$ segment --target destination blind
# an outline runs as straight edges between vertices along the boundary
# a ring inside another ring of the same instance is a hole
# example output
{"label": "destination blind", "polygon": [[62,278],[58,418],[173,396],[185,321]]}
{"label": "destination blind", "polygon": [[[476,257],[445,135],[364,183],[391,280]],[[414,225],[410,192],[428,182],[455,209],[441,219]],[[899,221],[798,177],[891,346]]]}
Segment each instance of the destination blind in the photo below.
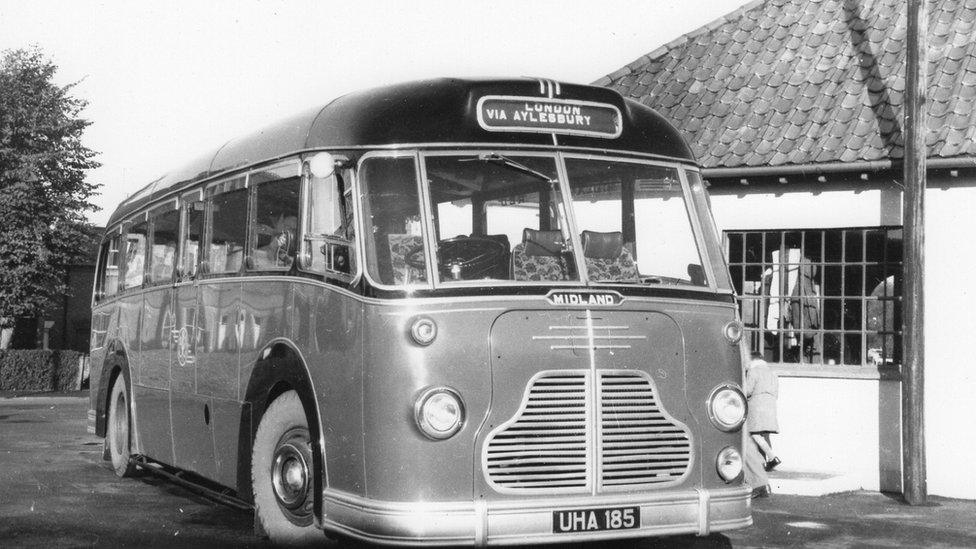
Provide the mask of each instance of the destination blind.
{"label": "destination blind", "polygon": [[478,120],[481,127],[489,131],[513,131],[570,134],[612,138],[618,137],[621,132],[621,117],[620,112],[615,105],[568,100],[523,97],[487,96],[478,101]]}

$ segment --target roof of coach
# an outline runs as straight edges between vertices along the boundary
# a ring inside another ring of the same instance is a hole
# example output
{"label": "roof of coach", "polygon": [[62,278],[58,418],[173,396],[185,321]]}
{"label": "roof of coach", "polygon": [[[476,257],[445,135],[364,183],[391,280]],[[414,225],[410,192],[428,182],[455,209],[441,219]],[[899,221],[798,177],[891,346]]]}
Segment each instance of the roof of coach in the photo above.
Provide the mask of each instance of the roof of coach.
{"label": "roof of coach", "polygon": [[[202,180],[243,167],[288,156],[302,150],[427,145],[491,144],[497,145],[588,148],[649,154],[684,162],[695,162],[691,149],[675,128],[657,112],[610,89],[530,78],[510,79],[466,79],[442,78],[393,85],[354,92],[240,138],[231,140],[214,150],[148,184],[121,203],[109,220],[110,226],[150,202]],[[507,111],[508,115],[537,116],[525,110],[550,108],[554,105],[558,114],[542,114],[555,124],[561,108],[581,121],[593,114],[594,124],[603,123],[596,131],[583,131],[581,126],[568,126],[556,129],[536,121],[520,123],[509,119],[493,120],[493,112]]]}

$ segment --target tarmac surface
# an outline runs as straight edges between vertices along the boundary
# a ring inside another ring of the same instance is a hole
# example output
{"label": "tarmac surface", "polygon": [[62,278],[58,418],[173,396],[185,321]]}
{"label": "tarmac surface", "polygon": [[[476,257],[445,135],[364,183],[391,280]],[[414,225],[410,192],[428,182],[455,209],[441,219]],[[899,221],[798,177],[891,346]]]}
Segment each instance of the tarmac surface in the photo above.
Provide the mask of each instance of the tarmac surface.
{"label": "tarmac surface", "polygon": [[[215,502],[150,474],[133,479],[118,479],[102,459],[102,440],[85,432],[87,397],[84,393],[20,397],[0,393],[0,547],[261,547],[266,544],[252,533],[253,514]],[[875,493],[857,492],[833,496],[809,497],[779,495],[754,501],[754,525],[747,529],[699,538],[692,536],[639,541],[611,547],[659,548],[798,547],[834,548],[845,547],[976,547],[976,502],[932,497],[933,506],[909,507],[893,497]],[[341,547],[339,543],[323,540],[323,547]],[[612,545],[596,544],[588,547],[608,547]]]}

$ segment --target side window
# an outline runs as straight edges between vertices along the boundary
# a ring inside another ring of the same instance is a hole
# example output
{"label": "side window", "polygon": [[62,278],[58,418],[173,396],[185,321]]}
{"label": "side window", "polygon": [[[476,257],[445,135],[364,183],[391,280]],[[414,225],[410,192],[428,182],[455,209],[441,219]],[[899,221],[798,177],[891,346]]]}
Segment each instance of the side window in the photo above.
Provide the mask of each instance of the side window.
{"label": "side window", "polygon": [[219,183],[207,190],[211,200],[211,233],[209,243],[209,273],[238,273],[243,263],[246,237],[247,203],[247,190],[244,184],[244,178],[242,177]]}
{"label": "side window", "polygon": [[99,265],[98,280],[95,299],[97,300],[112,296],[118,293],[120,280],[119,250],[121,241],[121,236],[117,231],[115,234],[108,236],[106,240],[102,243],[99,254]]}
{"label": "side window", "polygon": [[187,226],[182,245],[181,278],[191,279],[197,276],[199,265],[203,255],[203,244],[205,213],[205,201],[194,201],[184,205]]}
{"label": "side window", "polygon": [[327,178],[309,178],[306,230],[303,252],[310,262],[309,269],[321,273],[329,272],[344,275],[350,275],[356,271],[355,236],[353,216],[352,192],[346,181],[349,180],[334,172]]}
{"label": "side window", "polygon": [[[248,266],[249,270],[287,270],[292,266],[297,250],[297,236],[298,232],[300,179],[297,175],[279,180],[279,175],[285,175],[276,170],[255,172],[251,176],[251,184],[254,188],[254,218],[248,255],[250,261]],[[295,172],[296,168],[289,165],[290,171]]]}
{"label": "side window", "polygon": [[123,289],[140,288],[143,284],[145,273],[145,267],[149,225],[148,221],[141,221],[129,226],[125,234],[124,280]]}
{"label": "side window", "polygon": [[427,283],[427,267],[422,228],[420,204],[417,182],[416,165],[413,157],[378,157],[366,158],[362,163],[359,176],[364,209],[364,221],[367,233],[364,238],[367,255],[367,269],[375,279],[383,284],[400,286]]}
{"label": "side window", "polygon": [[149,282],[154,285],[172,283],[175,269],[177,244],[178,240],[180,217],[180,211],[171,205],[161,212],[152,216],[153,224],[150,270],[151,274]]}

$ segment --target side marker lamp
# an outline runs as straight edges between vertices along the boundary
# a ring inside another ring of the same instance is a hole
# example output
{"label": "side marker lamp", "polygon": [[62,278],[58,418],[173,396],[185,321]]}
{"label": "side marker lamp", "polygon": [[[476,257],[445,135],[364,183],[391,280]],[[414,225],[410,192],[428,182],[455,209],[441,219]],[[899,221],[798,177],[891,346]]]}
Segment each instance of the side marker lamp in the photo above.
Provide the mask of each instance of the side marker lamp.
{"label": "side marker lamp", "polygon": [[725,337],[730,344],[737,344],[742,339],[743,333],[743,325],[738,321],[731,321],[724,326],[723,333]]}
{"label": "side marker lamp", "polygon": [[414,320],[410,328],[410,335],[414,342],[422,346],[428,346],[434,341],[437,335],[437,325],[433,320],[427,317],[421,317]]}

